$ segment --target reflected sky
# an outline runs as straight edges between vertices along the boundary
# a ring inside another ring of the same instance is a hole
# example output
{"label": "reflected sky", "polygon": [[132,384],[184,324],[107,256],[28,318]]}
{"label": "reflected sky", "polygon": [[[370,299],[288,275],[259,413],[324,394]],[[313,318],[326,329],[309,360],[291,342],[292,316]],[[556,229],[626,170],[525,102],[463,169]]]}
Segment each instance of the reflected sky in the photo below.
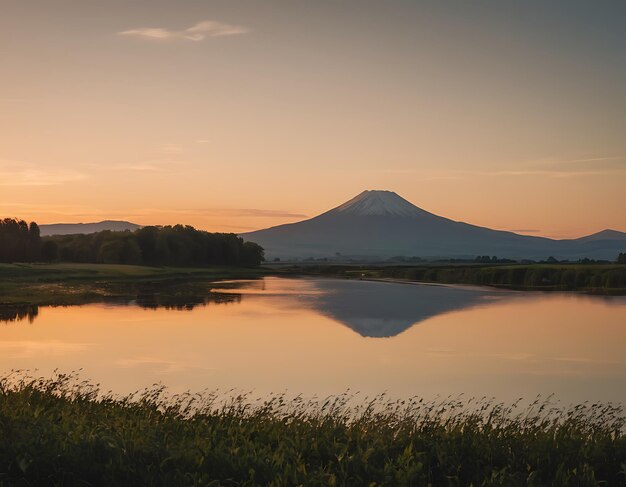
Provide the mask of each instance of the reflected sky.
{"label": "reflected sky", "polygon": [[359,281],[266,278],[261,281],[219,284],[212,292],[228,297],[182,311],[161,306],[142,307],[136,304],[97,303],[75,307],[40,307],[30,325],[27,312],[21,322],[7,321],[0,328],[0,371],[37,368],[44,375],[57,368],[66,371],[82,369],[81,375],[117,392],[128,392],[160,382],[175,390],[234,389],[260,393],[283,391],[313,395],[337,394],[347,389],[370,395],[386,391],[394,397],[417,395],[429,398],[458,393],[509,400],[554,394],[564,402],[595,401],[626,401],[626,359],[622,351],[626,338],[626,298],[564,294],[522,293],[455,287],[425,286]]}
{"label": "reflected sky", "polygon": [[216,293],[232,293],[232,295],[297,297],[297,306],[306,306],[348,327],[363,337],[390,337],[400,334],[415,324],[437,315],[462,309],[487,304],[495,300],[511,299],[522,294],[508,291],[499,291],[467,286],[445,286],[426,284],[413,284],[360,280],[332,279],[300,279],[295,286],[293,280],[272,279],[254,281],[227,281],[226,286],[212,289]]}

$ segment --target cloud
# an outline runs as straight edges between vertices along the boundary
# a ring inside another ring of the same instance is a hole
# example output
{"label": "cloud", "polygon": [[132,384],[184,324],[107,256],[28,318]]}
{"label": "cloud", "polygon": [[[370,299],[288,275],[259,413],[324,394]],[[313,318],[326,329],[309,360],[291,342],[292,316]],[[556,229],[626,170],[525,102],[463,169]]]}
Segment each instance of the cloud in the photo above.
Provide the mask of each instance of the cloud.
{"label": "cloud", "polygon": [[542,161],[536,163],[537,168],[542,168],[546,171],[568,173],[579,173],[583,174],[592,173],[596,174],[601,173],[608,173],[623,172],[626,168],[626,156],[620,156],[591,157],[571,159],[549,159]]}
{"label": "cloud", "polygon": [[[221,220],[230,218],[234,219],[239,217],[278,218],[306,218],[306,215],[282,210],[215,208],[178,209],[148,208],[122,209],[105,209],[74,205],[46,204],[40,204],[13,202],[8,203],[0,202],[0,212],[46,215],[40,223],[56,223],[60,219],[72,222],[91,220],[116,219],[129,220],[144,224],[152,224],[185,223],[191,218],[198,219],[198,217]],[[219,227],[234,229],[241,231],[253,230],[259,228],[240,225],[234,221],[230,223],[218,223]]]}
{"label": "cloud", "polygon": [[246,34],[250,31],[245,27],[237,25],[233,25],[211,20],[204,20],[184,30],[172,30],[164,28],[139,28],[122,31],[117,33],[119,35],[155,40],[180,40],[201,41],[210,37],[216,37]]}
{"label": "cloud", "polygon": [[145,172],[143,171],[150,172],[163,172],[165,169],[161,166],[154,164],[118,164],[111,166],[111,169],[119,171],[136,171]]}
{"label": "cloud", "polygon": [[511,177],[540,176],[554,178],[568,178],[594,176],[619,175],[626,175],[626,156],[619,155],[615,156],[604,156],[566,159],[548,158],[533,161],[515,162],[508,161],[507,165],[516,169],[492,170],[457,170],[453,169],[443,172],[425,172],[417,168],[399,169],[380,169],[375,171],[380,172],[398,174],[413,174],[417,176],[413,181],[428,181],[461,179],[469,177]]}
{"label": "cloud", "polygon": [[204,209],[186,210],[186,211],[209,216],[249,217],[258,217],[281,218],[305,218],[308,216],[303,214],[280,210],[254,209],[255,208],[241,209],[221,209],[218,208],[214,209]]}
{"label": "cloud", "polygon": [[132,211],[133,216],[150,216],[156,214],[191,215],[209,217],[228,217],[232,218],[245,217],[284,218],[307,218],[307,215],[283,210],[275,210],[248,208],[241,209],[235,208],[195,208],[171,209],[149,208],[137,209]]}
{"label": "cloud", "polygon": [[44,168],[27,163],[14,161],[0,160],[0,186],[48,186],[55,185],[82,180],[88,177],[84,174],[70,169],[64,169]]}
{"label": "cloud", "polygon": [[180,153],[184,152],[182,147],[180,145],[171,143],[166,143],[168,144],[163,144],[159,147],[159,151],[168,154],[180,154]]}
{"label": "cloud", "polygon": [[[177,160],[173,157],[183,150],[176,147],[172,147],[162,146],[159,150],[164,153],[169,155],[170,157],[133,162],[120,163],[107,166],[108,170],[119,171],[128,171],[145,172],[160,173],[171,172],[180,170],[181,165],[187,164],[187,162],[182,160]],[[94,165],[94,167],[99,167],[101,166]]]}

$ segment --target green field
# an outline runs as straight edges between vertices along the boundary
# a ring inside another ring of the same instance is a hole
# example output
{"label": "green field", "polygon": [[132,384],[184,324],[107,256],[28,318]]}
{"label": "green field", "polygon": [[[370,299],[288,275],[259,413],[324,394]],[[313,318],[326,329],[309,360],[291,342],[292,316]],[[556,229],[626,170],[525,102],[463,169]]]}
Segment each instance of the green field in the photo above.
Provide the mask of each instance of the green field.
{"label": "green field", "polygon": [[125,265],[64,263],[52,264],[32,264],[0,264],[0,304],[78,304],[102,298],[118,296],[126,296],[134,294],[139,286],[154,285],[182,286],[191,282],[258,277],[268,273],[261,268],[221,267],[193,268],[156,267]]}
{"label": "green field", "polygon": [[228,400],[216,394],[187,394],[169,398],[159,388],[128,398],[115,398],[65,375],[43,380],[16,376],[0,379],[0,485],[183,486],[294,486],[298,485],[401,486],[626,486],[626,441],[623,411],[609,405],[583,405],[560,410],[538,401],[525,408],[505,406],[482,401],[448,399],[430,404],[417,399],[390,402],[381,397],[357,406],[346,396],[309,402],[277,396],[254,400],[246,396],[231,396]]}

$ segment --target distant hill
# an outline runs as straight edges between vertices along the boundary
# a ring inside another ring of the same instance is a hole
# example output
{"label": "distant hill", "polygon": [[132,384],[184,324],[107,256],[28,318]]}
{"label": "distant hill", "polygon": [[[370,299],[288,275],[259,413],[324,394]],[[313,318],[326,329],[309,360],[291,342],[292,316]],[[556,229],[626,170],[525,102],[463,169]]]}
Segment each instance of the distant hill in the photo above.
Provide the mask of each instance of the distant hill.
{"label": "distant hill", "polygon": [[626,233],[609,229],[607,229],[575,240],[581,242],[593,241],[604,240],[626,240]]}
{"label": "distant hill", "polygon": [[576,259],[585,258],[614,260],[620,252],[626,251],[626,233],[609,229],[580,239],[560,240],[515,234],[511,232],[494,230],[448,219],[428,212],[418,207],[391,191],[365,191],[349,201],[316,217],[300,222],[242,234],[245,239],[255,242],[264,247],[268,258],[315,258],[340,256],[361,259],[381,259],[397,256],[408,256],[454,258],[466,258],[481,255],[495,255],[502,258],[521,259],[545,259],[552,256],[558,259]]}
{"label": "distant hill", "polygon": [[40,225],[40,231],[42,236],[80,234],[87,234],[94,233],[105,230],[116,231],[123,231],[128,230],[133,231],[141,228],[141,226],[130,222],[124,221],[106,220],[101,222],[91,223],[70,223],[44,224]]}

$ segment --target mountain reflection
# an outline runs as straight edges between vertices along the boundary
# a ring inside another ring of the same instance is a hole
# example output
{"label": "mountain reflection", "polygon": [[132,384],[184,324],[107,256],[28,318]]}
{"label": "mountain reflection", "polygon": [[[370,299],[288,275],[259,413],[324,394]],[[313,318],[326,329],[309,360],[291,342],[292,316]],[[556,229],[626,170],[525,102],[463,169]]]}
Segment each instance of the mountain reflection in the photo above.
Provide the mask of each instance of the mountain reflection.
{"label": "mountain reflection", "polygon": [[238,292],[251,299],[277,299],[276,307],[294,306],[305,307],[334,320],[351,329],[363,337],[383,338],[397,335],[418,323],[441,314],[481,305],[497,300],[510,299],[516,293],[476,288],[433,285],[415,285],[406,283],[376,282],[362,280],[330,279],[309,279],[266,278],[260,281],[231,281],[228,287],[224,286],[213,290],[221,292]]}
{"label": "mountain reflection", "polygon": [[[417,323],[441,314],[464,309],[511,297],[511,293],[470,288],[336,279],[310,279],[266,278],[258,280],[223,281],[216,288],[214,283],[200,283],[164,286],[147,285],[136,288],[126,296],[120,294],[92,299],[84,303],[102,303],[121,306],[136,306],[147,309],[160,309],[186,311],[211,304],[221,305],[241,303],[244,295],[249,299],[262,299],[278,308],[291,307],[310,309],[346,326],[362,336],[380,338],[398,335]],[[31,323],[38,317],[39,306],[0,306],[0,322],[13,322],[27,320]]]}
{"label": "mountain reflection", "polygon": [[341,323],[364,337],[391,337],[399,334],[418,323],[441,314],[464,309],[488,303],[495,299],[501,299],[509,294],[485,291],[478,289],[429,285],[412,285],[400,283],[391,283],[337,280],[321,280],[316,282],[316,286],[322,291],[311,300],[314,310]]}

